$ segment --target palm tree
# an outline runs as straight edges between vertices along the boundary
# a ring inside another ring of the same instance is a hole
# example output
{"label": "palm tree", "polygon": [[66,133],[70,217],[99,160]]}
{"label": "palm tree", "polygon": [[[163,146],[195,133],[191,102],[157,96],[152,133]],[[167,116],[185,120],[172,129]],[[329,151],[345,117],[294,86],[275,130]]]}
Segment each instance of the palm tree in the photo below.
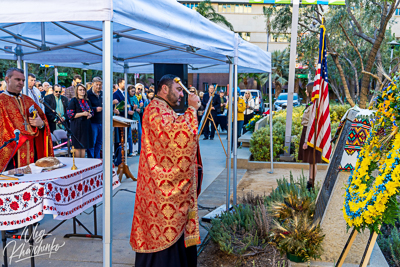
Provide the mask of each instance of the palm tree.
{"label": "palm tree", "polygon": [[289,53],[287,49],[282,50],[284,51],[278,51],[280,50],[273,51],[271,56],[272,60],[272,79],[275,83],[275,96],[277,97],[281,92],[283,85],[284,85],[288,82],[289,66]]}
{"label": "palm tree", "polygon": [[[255,81],[256,83],[257,89],[263,86],[267,81],[268,79],[268,75],[264,73],[265,74],[257,73],[240,73],[238,76],[238,81],[239,85],[242,81],[246,89],[251,89],[251,88],[254,84]],[[249,84],[249,80],[253,82]]]}
{"label": "palm tree", "polygon": [[205,1],[201,1],[196,9],[197,12],[204,17],[217,24],[222,24],[226,26],[232,31],[234,31],[233,25],[229,22],[227,20],[224,16],[216,12],[217,11],[213,8],[210,0],[203,0]]}

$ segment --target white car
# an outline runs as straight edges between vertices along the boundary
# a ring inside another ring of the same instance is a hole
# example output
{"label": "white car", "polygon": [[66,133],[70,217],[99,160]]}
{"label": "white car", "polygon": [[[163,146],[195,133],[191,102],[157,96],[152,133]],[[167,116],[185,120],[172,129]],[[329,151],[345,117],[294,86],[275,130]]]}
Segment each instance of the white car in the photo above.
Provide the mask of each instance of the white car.
{"label": "white car", "polygon": [[261,91],[260,91],[256,89],[242,89],[240,90],[240,94],[243,98],[246,91],[250,91],[250,92],[252,96],[255,100],[255,107],[254,112],[257,114],[262,114],[264,111],[264,105],[262,96]]}

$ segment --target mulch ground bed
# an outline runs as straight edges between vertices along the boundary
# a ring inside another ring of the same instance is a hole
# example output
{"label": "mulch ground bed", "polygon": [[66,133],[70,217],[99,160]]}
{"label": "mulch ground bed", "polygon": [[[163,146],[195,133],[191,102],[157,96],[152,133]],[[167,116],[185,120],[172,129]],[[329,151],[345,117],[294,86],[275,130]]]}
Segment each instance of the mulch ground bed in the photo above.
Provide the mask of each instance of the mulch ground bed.
{"label": "mulch ground bed", "polygon": [[258,254],[253,256],[243,257],[236,256],[232,255],[228,255],[220,250],[218,245],[211,240],[206,246],[198,258],[198,267],[276,267],[278,266],[283,267],[288,266],[286,257],[281,257],[278,251],[274,247],[270,246],[267,247],[265,253]]}

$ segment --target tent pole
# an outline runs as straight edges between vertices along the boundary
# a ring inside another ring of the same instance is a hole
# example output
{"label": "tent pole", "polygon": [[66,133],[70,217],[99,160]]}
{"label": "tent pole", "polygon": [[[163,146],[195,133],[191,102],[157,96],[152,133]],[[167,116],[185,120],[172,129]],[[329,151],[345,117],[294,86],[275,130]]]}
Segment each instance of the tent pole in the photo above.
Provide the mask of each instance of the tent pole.
{"label": "tent pole", "polygon": [[[125,118],[128,118],[127,110],[128,96],[127,86],[128,78],[128,67],[127,63],[124,63],[124,74],[125,86],[124,90],[125,94]],[[125,155],[125,160],[129,159],[127,158],[128,154],[127,139],[128,139],[127,135],[128,131],[128,127],[126,127],[124,128],[125,134],[124,142],[125,151],[124,149]]]}
{"label": "tent pole", "polygon": [[271,169],[270,173],[273,173],[273,134],[273,124],[272,105],[272,75],[270,71],[269,76],[269,107],[270,119],[269,117],[270,123],[270,155],[271,165]]}
{"label": "tent pole", "polygon": [[55,74],[55,84],[58,84],[58,69],[59,68],[55,67],[54,76]]}
{"label": "tent pole", "polygon": [[112,53],[113,49],[113,40],[112,36],[113,32],[113,25],[111,21],[103,21],[103,80],[104,84],[103,107],[103,152],[103,204],[103,266],[106,267],[112,266],[112,188],[112,136],[112,127],[113,123],[112,114],[112,93],[113,57]]}
{"label": "tent pole", "polygon": [[293,0],[292,22],[292,26],[290,52],[289,78],[288,83],[287,107],[286,123],[285,140],[285,146],[287,149],[284,154],[285,156],[290,157],[291,132],[292,124],[293,103],[293,99],[295,78],[296,53],[297,45],[298,22],[299,14],[299,0]]}
{"label": "tent pole", "polygon": [[237,67],[236,63],[234,66],[234,86],[232,89],[234,96],[234,102],[233,106],[234,110],[234,114],[233,135],[233,205],[235,206],[237,203],[237,153],[238,135],[238,131],[240,131],[240,129],[238,129],[238,95],[237,90],[238,86]]}
{"label": "tent pole", "polygon": [[230,199],[230,189],[231,167],[231,154],[232,132],[232,93],[234,89],[233,84],[233,65],[229,63],[229,88],[228,105],[229,109],[228,110],[228,133],[227,150],[228,148],[227,157],[227,161],[228,165],[227,172],[226,193],[226,211],[230,210],[229,209]]}
{"label": "tent pole", "polygon": [[84,71],[84,84],[86,87],[87,79],[87,73],[85,69]]}
{"label": "tent pole", "polygon": [[21,57],[19,54],[17,57],[17,68],[22,69],[22,62]]}
{"label": "tent pole", "polygon": [[23,63],[23,67],[25,79],[25,84],[23,94],[28,95],[28,73],[29,75],[28,68],[28,64],[25,60]]}

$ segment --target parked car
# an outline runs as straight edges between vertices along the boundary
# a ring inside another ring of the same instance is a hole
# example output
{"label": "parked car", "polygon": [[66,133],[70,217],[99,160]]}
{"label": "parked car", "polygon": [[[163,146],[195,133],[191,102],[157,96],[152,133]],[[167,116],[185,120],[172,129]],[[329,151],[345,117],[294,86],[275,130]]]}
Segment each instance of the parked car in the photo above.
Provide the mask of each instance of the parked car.
{"label": "parked car", "polygon": [[[287,109],[287,100],[288,94],[286,93],[280,93],[278,97],[274,103],[274,106],[275,110]],[[293,98],[293,106],[295,107],[301,105],[302,98],[299,98],[298,94],[296,93],[294,93]]]}
{"label": "parked car", "polygon": [[250,91],[250,92],[252,96],[255,100],[255,108],[254,110],[255,114],[263,114],[264,110],[264,102],[263,100],[261,91],[256,89],[241,89],[240,92],[241,97],[244,97],[244,95],[246,91]]}

